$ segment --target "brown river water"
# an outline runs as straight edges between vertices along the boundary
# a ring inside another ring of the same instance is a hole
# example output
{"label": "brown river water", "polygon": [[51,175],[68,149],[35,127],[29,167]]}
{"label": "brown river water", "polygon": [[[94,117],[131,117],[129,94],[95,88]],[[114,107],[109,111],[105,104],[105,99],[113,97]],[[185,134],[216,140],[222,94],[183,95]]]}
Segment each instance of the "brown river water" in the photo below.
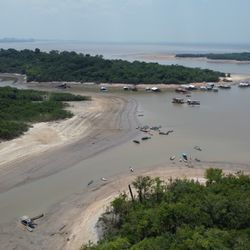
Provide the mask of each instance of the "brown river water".
{"label": "brown river water", "polygon": [[[90,180],[99,181],[101,177],[110,178],[121,174],[125,174],[129,172],[129,166],[132,166],[135,170],[151,168],[154,166],[162,166],[171,164],[169,157],[175,155],[178,160],[182,153],[186,153],[189,157],[198,158],[203,161],[208,162],[234,163],[237,165],[243,164],[247,169],[250,164],[250,88],[243,89],[233,86],[231,90],[221,90],[217,93],[209,92],[192,92],[192,99],[199,100],[202,104],[197,107],[190,107],[185,104],[181,105],[172,104],[172,98],[178,95],[172,91],[160,93],[128,93],[129,97],[135,99],[138,104],[138,114],[144,114],[137,117],[141,125],[157,126],[162,125],[161,131],[174,130],[174,132],[167,136],[158,134],[158,132],[153,132],[153,136],[150,140],[144,141],[138,145],[130,141],[105,151],[83,161],[71,168],[58,173],[12,189],[4,193],[0,193],[0,223],[4,223],[15,219],[24,214],[36,214],[45,211],[58,202],[75,193],[83,191]],[[196,151],[193,146],[199,146],[203,151]],[[137,139],[141,139],[144,134],[137,135]],[[116,93],[119,95],[124,95],[124,93]]]}

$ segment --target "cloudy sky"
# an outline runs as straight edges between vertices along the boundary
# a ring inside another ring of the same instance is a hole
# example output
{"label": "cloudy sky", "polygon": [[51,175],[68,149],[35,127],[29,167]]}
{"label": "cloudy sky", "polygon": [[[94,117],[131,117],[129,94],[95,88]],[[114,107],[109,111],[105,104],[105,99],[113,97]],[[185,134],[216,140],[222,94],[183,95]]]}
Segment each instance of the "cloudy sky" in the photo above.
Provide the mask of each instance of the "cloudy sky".
{"label": "cloudy sky", "polygon": [[207,43],[211,42],[222,43],[250,43],[250,0],[0,0],[0,37],[10,37],[44,39],[77,40],[102,42],[104,41],[119,42],[188,42]]}

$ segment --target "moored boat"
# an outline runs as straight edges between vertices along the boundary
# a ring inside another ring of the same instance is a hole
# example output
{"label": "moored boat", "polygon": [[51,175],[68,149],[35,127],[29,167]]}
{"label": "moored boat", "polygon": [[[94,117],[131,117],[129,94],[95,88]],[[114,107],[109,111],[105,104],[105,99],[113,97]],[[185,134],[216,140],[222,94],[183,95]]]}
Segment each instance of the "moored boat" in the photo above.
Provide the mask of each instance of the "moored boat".
{"label": "moored boat", "polygon": [[240,82],[242,83],[239,83],[238,87],[244,88],[245,87],[250,87],[250,84],[245,82]]}
{"label": "moored boat", "polygon": [[187,104],[190,105],[200,105],[200,101],[194,100],[187,100]]}
{"label": "moored boat", "polygon": [[185,102],[183,98],[173,98],[172,101],[172,103],[179,104],[184,104]]}

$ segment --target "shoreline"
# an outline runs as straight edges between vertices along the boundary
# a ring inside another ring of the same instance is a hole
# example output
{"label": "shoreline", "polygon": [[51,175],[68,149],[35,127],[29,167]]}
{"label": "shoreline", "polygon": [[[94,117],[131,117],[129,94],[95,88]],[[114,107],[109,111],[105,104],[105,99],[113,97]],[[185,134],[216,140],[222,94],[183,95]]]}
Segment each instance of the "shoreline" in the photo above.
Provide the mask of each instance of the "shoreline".
{"label": "shoreline", "polygon": [[[25,230],[21,230],[20,226],[13,220],[9,223],[0,224],[0,237],[3,249],[12,249],[18,246],[24,249],[34,249],[34,245],[44,249],[76,249],[89,240],[97,241],[97,235],[95,229],[95,224],[101,214],[105,209],[111,200],[122,191],[127,189],[127,185],[136,176],[141,174],[155,176],[160,176],[168,179],[171,175],[172,177],[203,178],[204,168],[213,167],[220,167],[228,171],[236,171],[240,169],[248,169],[250,166],[230,163],[203,162],[194,164],[194,168],[189,168],[180,163],[158,166],[153,166],[148,169],[137,171],[135,165],[135,173],[131,173],[113,176],[106,182],[99,181],[96,185],[90,188],[85,187],[81,192],[73,194],[57,202],[53,205],[45,212],[45,216],[42,220],[38,222],[38,228],[31,234]],[[122,96],[116,96],[108,93],[104,95],[95,94],[95,98],[99,98],[103,101],[100,105],[101,110],[94,116],[89,119],[91,131],[85,136],[67,145],[63,145],[34,156],[33,159],[25,159],[24,161],[9,164],[9,169],[5,172],[1,172],[0,166],[0,172],[5,174],[0,176],[0,193],[25,184],[38,180],[69,168],[76,163],[89,158],[109,148],[114,147],[133,138],[137,132],[134,128],[138,122],[136,116],[138,104],[131,98]],[[81,159],[74,159],[80,155]],[[69,150],[72,154],[67,155]],[[73,87],[71,91],[76,91]]]}
{"label": "shoreline", "polygon": [[[201,164],[192,169],[180,164],[177,165],[157,166],[144,170],[119,176],[114,176],[109,182],[102,186],[91,188],[86,199],[88,201],[83,204],[82,211],[79,211],[78,217],[68,230],[67,237],[64,238],[64,245],[63,241],[58,249],[65,249],[70,250],[79,249],[84,244],[86,244],[90,241],[94,243],[98,242],[98,230],[96,227],[98,220],[102,213],[104,213],[109,206],[111,201],[121,193],[124,192],[128,194],[128,185],[139,175],[154,177],[160,177],[163,181],[168,181],[170,177],[174,179],[179,178],[184,178],[196,180],[205,183],[204,173],[206,169],[213,166],[207,164]],[[234,173],[238,170],[236,166],[227,167],[223,169],[224,173]],[[55,247],[52,242],[51,247]],[[72,207],[70,211],[74,210]]]}

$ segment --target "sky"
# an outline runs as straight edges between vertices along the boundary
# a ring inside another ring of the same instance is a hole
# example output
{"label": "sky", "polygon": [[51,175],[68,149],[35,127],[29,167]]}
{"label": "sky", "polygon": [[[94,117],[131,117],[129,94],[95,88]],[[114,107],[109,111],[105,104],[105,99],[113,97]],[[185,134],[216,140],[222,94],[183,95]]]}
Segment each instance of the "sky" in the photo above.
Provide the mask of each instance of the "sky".
{"label": "sky", "polygon": [[250,0],[0,0],[0,38],[9,37],[24,38],[66,40],[75,40],[95,42],[166,42],[189,43],[237,43],[250,44]]}

